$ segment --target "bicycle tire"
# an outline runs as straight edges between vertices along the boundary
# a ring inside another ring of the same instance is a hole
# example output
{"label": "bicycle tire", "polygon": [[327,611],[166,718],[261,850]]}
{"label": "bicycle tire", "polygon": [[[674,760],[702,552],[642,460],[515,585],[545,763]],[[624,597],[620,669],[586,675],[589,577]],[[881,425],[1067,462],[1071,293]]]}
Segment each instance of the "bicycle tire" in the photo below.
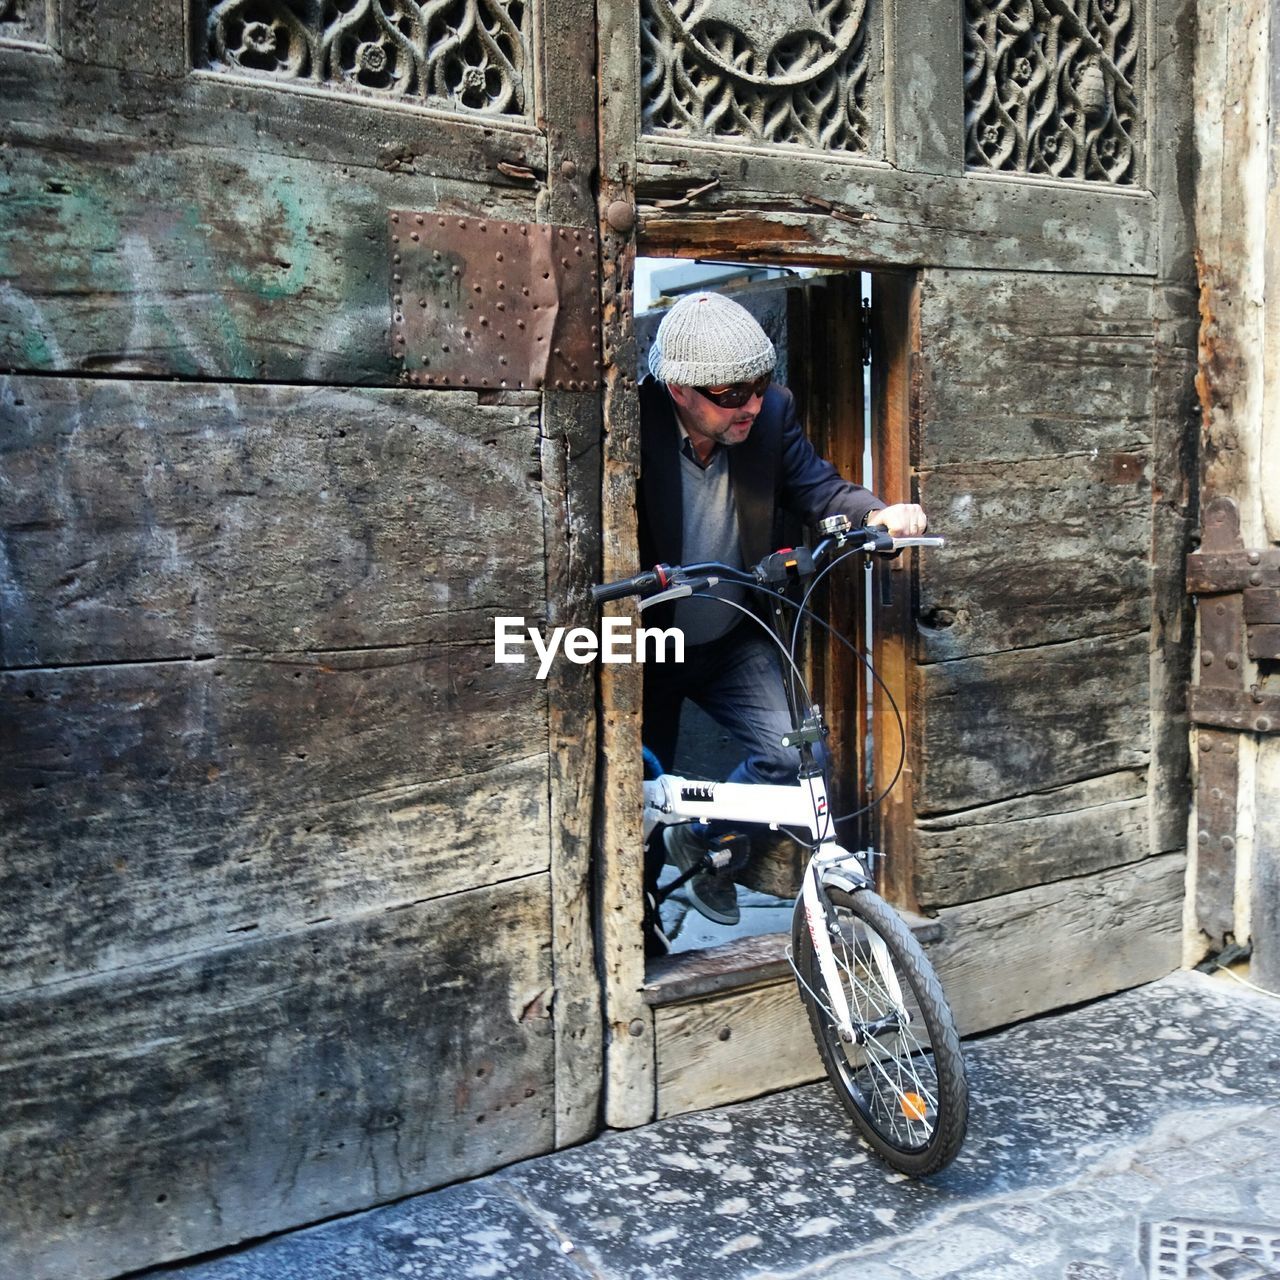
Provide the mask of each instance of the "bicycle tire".
{"label": "bicycle tire", "polygon": [[[893,909],[869,889],[851,893],[832,887],[824,890],[840,930],[832,940],[855,1030],[860,1034],[874,1025],[864,1044],[846,1044],[841,1038],[836,1017],[826,1007],[823,981],[803,911],[803,901],[798,898],[793,919],[793,949],[800,991],[821,1060],[832,1086],[863,1137],[894,1170],[916,1177],[938,1172],[955,1158],[964,1140],[968,1114],[968,1091],[958,1034],[939,981],[918,942]],[[910,1017],[904,1021],[891,991],[895,980]]]}

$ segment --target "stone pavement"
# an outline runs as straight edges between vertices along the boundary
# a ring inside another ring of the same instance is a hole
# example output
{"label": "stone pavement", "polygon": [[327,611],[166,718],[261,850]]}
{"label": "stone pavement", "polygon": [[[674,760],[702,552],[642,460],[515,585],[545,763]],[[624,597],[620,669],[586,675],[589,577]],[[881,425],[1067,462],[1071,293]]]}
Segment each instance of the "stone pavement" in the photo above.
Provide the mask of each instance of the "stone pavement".
{"label": "stone pavement", "polygon": [[827,1085],[817,1085],[602,1137],[578,1148],[525,1162],[493,1175],[188,1266],[149,1273],[150,1280],[430,1280],[519,1276],[574,1280],[725,1280],[803,1277],[807,1280],[1176,1280],[1257,1280],[1280,1276],[1280,1002],[1191,972],[1066,1013],[1039,1019],[966,1044],[973,1099],[969,1138],[953,1167],[916,1183],[894,1174],[859,1144]]}

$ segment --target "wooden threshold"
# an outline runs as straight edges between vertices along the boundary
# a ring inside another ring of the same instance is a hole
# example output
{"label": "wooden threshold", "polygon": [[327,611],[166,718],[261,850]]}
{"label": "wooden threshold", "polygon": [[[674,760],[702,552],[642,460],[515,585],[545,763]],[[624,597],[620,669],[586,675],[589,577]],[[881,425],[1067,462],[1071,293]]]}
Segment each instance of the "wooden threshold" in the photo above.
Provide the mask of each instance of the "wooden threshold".
{"label": "wooden threshold", "polygon": [[[776,933],[745,938],[712,948],[696,950],[651,959],[646,966],[646,980],[641,994],[648,1005],[659,1007],[773,982],[790,976],[791,970],[786,954],[790,941],[790,933]],[[932,943],[944,936],[941,921],[901,910],[900,914],[922,946]]]}

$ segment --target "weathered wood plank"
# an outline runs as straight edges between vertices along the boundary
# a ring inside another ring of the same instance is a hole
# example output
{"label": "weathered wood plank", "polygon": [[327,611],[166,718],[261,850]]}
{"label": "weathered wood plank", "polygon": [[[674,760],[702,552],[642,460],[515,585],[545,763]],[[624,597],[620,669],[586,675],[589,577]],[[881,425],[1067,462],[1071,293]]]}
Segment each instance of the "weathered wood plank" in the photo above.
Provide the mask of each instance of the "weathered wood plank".
{"label": "weathered wood plank", "polygon": [[[520,201],[535,193],[546,180],[546,139],[542,130],[514,118],[479,117],[329,91],[291,89],[238,77],[186,69],[186,50],[180,46],[150,52],[151,68],[79,64],[16,48],[0,48],[0,99],[6,103],[5,136],[35,139],[43,146],[74,150],[99,137],[133,141],[148,133],[154,145],[207,147],[262,156],[299,157],[346,168],[375,168],[407,177],[470,178],[477,183],[476,199],[489,199],[496,192]],[[101,5],[84,14],[105,26]],[[177,79],[169,78],[175,54],[183,64]],[[532,170],[533,180],[518,175]]]}
{"label": "weathered wood plank", "polygon": [[1095,451],[1101,457],[1145,451],[1150,445],[1152,393],[1152,291],[1148,282],[1095,276],[1028,274],[994,271],[925,271],[921,284],[920,436],[918,465],[927,469],[953,463],[972,464],[982,460],[1009,461]]}
{"label": "weathered wood plank", "polygon": [[779,983],[742,989],[712,999],[660,1007],[655,1012],[657,1114],[659,1118],[721,1105],[821,1078],[823,1072],[808,1024],[806,1009],[796,994],[795,982],[789,978]]}
{"label": "weathered wood plank", "polygon": [[0,184],[0,273],[7,281],[0,293],[0,364],[16,370],[102,372],[214,379],[396,384],[402,367],[390,354],[391,268],[385,218],[389,207],[487,209],[504,218],[530,220],[534,211],[528,195],[499,200],[472,186],[353,166],[336,182],[331,162],[194,145],[160,148],[151,137],[97,137],[55,147],[46,139],[9,143]]}
{"label": "weathered wood plank", "polygon": [[[642,830],[640,812],[642,672],[639,666],[611,664],[601,668],[599,748],[603,771],[598,789],[599,925],[601,976],[605,1001],[605,1124],[618,1128],[648,1123],[654,1116],[654,1049],[652,1016],[640,993],[644,983]],[[640,457],[634,321],[634,172],[627,160],[634,138],[624,123],[638,111],[633,79],[618,70],[618,59],[634,70],[638,53],[638,10],[624,6],[605,6],[599,11],[601,48],[607,51],[602,67],[601,112],[606,121],[604,137],[621,150],[603,147],[600,204],[606,212],[601,243],[604,374],[601,521],[601,577],[607,580],[634,573],[638,558],[635,507]],[[637,44],[627,46],[619,30],[628,26],[636,31]]]}
{"label": "weathered wood plank", "polygon": [[948,538],[947,548],[919,555],[919,653],[926,662],[1148,627],[1151,617],[1151,513],[1147,457],[1139,453],[1061,455],[1011,463],[952,464],[920,474],[918,490],[933,527]]}
{"label": "weathered wood plank", "polygon": [[470,393],[247,386],[197,386],[27,376],[0,380],[0,660],[8,666],[156,659],[244,650],[296,650],[492,638],[495,615],[541,615],[544,585],[538,405],[479,405]]}
{"label": "weathered wood plank", "polygon": [[[1145,709],[1149,682],[1148,640],[1145,632],[1125,636],[1088,639],[930,665],[921,669],[912,712],[921,737],[915,776],[916,813],[923,815],[969,808],[1110,773],[1148,766],[1149,746]],[[1141,717],[1135,733],[1135,713]]]}
{"label": "weathered wood plank", "polygon": [[554,1143],[548,883],[539,877],[309,929],[284,939],[263,939],[180,961],[1,1000],[0,1099],[7,1120],[0,1135],[0,1167],[7,1192],[0,1213],[0,1273],[42,1280],[94,1280],[382,1202],[545,1151]]}
{"label": "weathered wood plank", "polygon": [[[603,1083],[603,1042],[600,1013],[601,996],[595,947],[592,842],[594,802],[597,779],[596,668],[560,661],[549,674],[547,695],[550,750],[551,855],[556,999],[556,1088],[557,1146],[583,1141],[595,1132]],[[590,603],[589,586],[599,580],[600,498],[600,405],[595,397],[551,392],[546,399],[547,436],[543,451],[547,601],[552,625],[597,627],[599,611]]]}
{"label": "weathered wood plank", "polygon": [[940,916],[943,938],[926,946],[963,1034],[972,1034],[1154,980],[1178,968],[1186,857],[1171,853],[1095,874],[1033,888],[944,910]]}
{"label": "weathered wood plank", "polygon": [[1137,862],[1149,853],[1148,810],[1145,773],[1124,772],[922,821],[916,823],[915,860],[916,897],[923,909],[931,910]]}
{"label": "weathered wood plank", "polygon": [[923,6],[908,0],[891,0],[886,9],[888,31],[885,60],[885,78],[890,107],[887,116],[887,159],[898,170],[956,175],[963,175],[965,163],[962,6]]}
{"label": "weathered wood plank", "polygon": [[[852,264],[900,269],[905,265],[1026,271],[1096,273],[1109,276],[1154,274],[1153,200],[1146,192],[1099,190],[1090,185],[1021,180],[999,176],[920,174],[828,156],[800,158],[745,148],[644,142],[638,147],[642,250],[658,255],[809,262],[829,266]],[[699,198],[692,209],[664,210],[655,201],[705,185],[718,177],[722,184]]]}
{"label": "weathered wood plank", "polygon": [[546,691],[526,668],[492,663],[492,649],[481,644],[144,665],[122,664],[0,674],[0,785],[6,852],[0,872],[5,902],[2,989],[12,990],[219,945],[237,933],[295,928],[307,921],[408,902],[547,867]]}

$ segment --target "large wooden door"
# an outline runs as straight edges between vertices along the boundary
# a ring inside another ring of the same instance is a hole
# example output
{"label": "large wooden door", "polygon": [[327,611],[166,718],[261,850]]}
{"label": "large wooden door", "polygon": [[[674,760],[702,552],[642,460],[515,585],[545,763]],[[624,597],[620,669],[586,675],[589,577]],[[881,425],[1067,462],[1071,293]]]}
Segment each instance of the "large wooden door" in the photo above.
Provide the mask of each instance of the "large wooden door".
{"label": "large wooden door", "polygon": [[[1189,9],[1171,0],[968,0],[961,6],[870,0],[760,5],[740,0],[637,0],[601,8],[602,204],[615,308],[606,316],[609,362],[604,540],[606,572],[633,571],[636,427],[626,320],[630,252],[863,268],[875,270],[873,402],[882,496],[923,502],[951,550],[882,571],[877,658],[907,716],[907,769],[881,820],[889,893],[936,916],[931,945],[967,1031],[1148,979],[1178,965],[1187,791],[1182,692],[1189,642],[1179,584],[1188,526],[1187,472],[1194,317],[1187,156],[1194,29]],[[736,992],[688,983],[683,1007],[654,1006],[639,950],[634,765],[638,757],[637,678],[617,668],[606,677],[605,928],[610,1036],[607,1115],[621,1125],[664,1111],[678,1055],[680,1108],[779,1086],[804,1069],[789,1049],[807,1032],[782,1013],[786,969],[750,973]]]}
{"label": "large wooden door", "polygon": [[[80,4],[0,3],[0,368],[0,791],[3,795],[0,945],[0,1273],[37,1278],[106,1276],[381,1202],[577,1140],[595,1129],[600,1037],[587,888],[594,752],[591,671],[565,665],[548,681],[492,659],[495,614],[568,622],[596,563],[599,468],[596,374],[558,379],[450,330],[444,308],[504,285],[483,235],[574,236],[590,283],[595,273],[593,11],[580,0],[304,3],[287,0]],[[582,320],[551,286],[538,323],[557,340]]]}

